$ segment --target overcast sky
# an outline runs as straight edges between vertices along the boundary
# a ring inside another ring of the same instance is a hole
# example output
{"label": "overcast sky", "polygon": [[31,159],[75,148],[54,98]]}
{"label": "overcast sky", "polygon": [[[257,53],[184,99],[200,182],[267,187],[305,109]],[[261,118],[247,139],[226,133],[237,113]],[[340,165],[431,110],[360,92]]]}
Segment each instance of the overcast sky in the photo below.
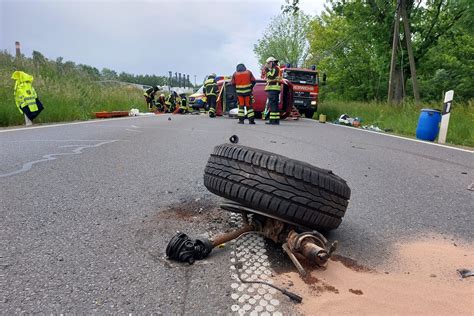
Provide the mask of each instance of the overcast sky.
{"label": "overcast sky", "polygon": [[[68,60],[93,66],[99,69],[106,67],[119,72],[123,71],[135,74],[148,74],[167,75],[169,70],[175,72],[189,74],[192,82],[196,74],[198,83],[207,73],[230,74],[235,70],[236,63],[244,62],[254,73],[259,74],[257,61],[253,52],[253,46],[260,37],[272,18],[281,12],[280,8],[285,0],[217,0],[140,0],[136,1],[90,0],[0,0],[0,49],[14,54],[14,42],[20,40],[23,54],[30,56],[33,50],[37,50],[50,59],[55,59],[60,56]],[[309,14],[320,14],[326,0],[300,0],[302,10]]]}

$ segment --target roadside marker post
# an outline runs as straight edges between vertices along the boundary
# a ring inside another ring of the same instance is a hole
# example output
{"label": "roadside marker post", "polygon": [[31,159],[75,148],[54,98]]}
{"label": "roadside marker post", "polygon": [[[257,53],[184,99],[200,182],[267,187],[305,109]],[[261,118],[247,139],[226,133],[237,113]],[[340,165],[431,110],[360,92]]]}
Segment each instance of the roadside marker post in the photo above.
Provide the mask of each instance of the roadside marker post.
{"label": "roadside marker post", "polygon": [[25,124],[25,126],[29,126],[33,125],[32,121],[25,115],[27,114],[24,114]]}
{"label": "roadside marker post", "polygon": [[447,133],[449,122],[451,109],[453,100],[454,92],[453,90],[450,90],[445,93],[441,122],[440,125],[440,129],[438,137],[438,143],[443,144],[446,142]]}

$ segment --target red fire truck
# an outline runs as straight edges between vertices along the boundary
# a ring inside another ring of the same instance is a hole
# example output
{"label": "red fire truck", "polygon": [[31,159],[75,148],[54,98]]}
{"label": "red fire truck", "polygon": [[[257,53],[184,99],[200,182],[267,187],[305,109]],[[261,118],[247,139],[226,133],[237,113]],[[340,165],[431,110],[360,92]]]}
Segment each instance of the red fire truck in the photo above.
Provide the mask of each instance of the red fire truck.
{"label": "red fire truck", "polygon": [[[301,68],[292,68],[291,65],[284,65],[280,67],[281,73],[281,77],[292,83],[293,95],[293,101],[295,106],[301,114],[303,114],[308,118],[312,118],[318,106],[319,82],[319,74],[314,65],[311,69]],[[323,85],[324,83],[325,76],[323,76]],[[264,76],[264,72],[262,72],[262,79]]]}
{"label": "red fire truck", "polygon": [[[283,79],[292,83],[293,95],[293,101],[295,106],[299,112],[309,118],[312,118],[314,113],[318,108],[319,80],[319,75],[315,65],[310,68],[312,69],[300,68],[292,68],[290,64],[281,66],[280,67],[280,74]],[[265,72],[263,67],[262,70],[262,79],[265,79]],[[323,76],[323,83],[324,85],[325,76]]]}

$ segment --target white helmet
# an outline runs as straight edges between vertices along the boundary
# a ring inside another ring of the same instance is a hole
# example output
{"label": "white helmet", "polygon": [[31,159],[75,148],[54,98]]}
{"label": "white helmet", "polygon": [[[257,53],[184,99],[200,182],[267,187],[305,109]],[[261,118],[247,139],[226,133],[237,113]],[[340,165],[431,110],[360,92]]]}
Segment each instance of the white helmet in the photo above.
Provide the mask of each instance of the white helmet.
{"label": "white helmet", "polygon": [[273,62],[277,62],[278,60],[273,57],[269,57],[268,59],[267,57],[266,63]]}

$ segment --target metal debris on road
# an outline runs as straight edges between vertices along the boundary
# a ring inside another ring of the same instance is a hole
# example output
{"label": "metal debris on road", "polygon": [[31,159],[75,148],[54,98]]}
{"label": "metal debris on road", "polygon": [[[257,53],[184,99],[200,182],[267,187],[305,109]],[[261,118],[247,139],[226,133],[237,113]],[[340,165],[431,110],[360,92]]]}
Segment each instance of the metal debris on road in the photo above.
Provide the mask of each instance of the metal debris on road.
{"label": "metal debris on road", "polygon": [[235,202],[229,202],[221,205],[222,209],[236,213],[241,213],[242,219],[244,225],[236,230],[217,236],[211,240],[207,239],[200,239],[192,240],[186,234],[179,232],[171,239],[166,249],[166,255],[170,259],[191,264],[196,260],[200,260],[205,258],[211,253],[212,249],[217,247],[232,240],[237,239],[250,232],[258,233],[269,239],[282,244],[283,249],[288,255],[298,270],[302,277],[306,277],[306,272],[298,260],[295,255],[302,257],[312,264],[320,266],[324,266],[336,248],[337,240],[328,246],[326,238],[317,231],[308,231],[300,233],[296,233],[297,228],[290,223],[286,223],[276,219],[256,214],[253,214],[251,221],[248,215],[256,212]]}
{"label": "metal debris on road", "polygon": [[234,144],[237,144],[239,141],[239,137],[236,135],[232,135],[229,139],[230,142]]}
{"label": "metal debris on road", "polygon": [[474,271],[470,269],[467,269],[463,268],[461,269],[457,269],[457,271],[461,278],[465,278],[469,277],[474,276]]}
{"label": "metal debris on road", "polygon": [[186,234],[178,232],[171,240],[168,245],[166,249],[166,254],[168,258],[181,262],[186,262],[191,265],[196,261],[204,258],[213,250],[213,245],[206,239],[201,239],[191,240]]}

